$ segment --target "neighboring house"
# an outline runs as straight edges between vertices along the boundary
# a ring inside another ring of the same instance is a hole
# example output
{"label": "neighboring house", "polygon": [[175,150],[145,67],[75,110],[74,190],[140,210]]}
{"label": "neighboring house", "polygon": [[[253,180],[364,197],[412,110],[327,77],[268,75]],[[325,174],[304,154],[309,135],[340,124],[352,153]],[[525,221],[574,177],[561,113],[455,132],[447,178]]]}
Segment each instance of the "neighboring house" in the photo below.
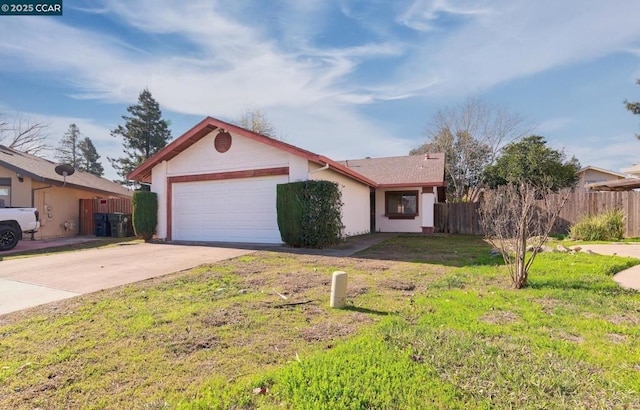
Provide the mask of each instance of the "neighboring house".
{"label": "neighboring house", "polygon": [[640,164],[636,163],[631,166],[624,168],[621,169],[624,173],[636,178],[640,178]]}
{"label": "neighboring house", "polygon": [[625,174],[592,166],[588,166],[578,170],[577,175],[579,176],[578,187],[586,191],[592,190],[588,185],[599,184],[605,182],[610,182],[625,179]]}
{"label": "neighboring house", "polygon": [[126,188],[107,179],[98,177],[89,173],[77,170],[71,175],[64,177],[55,172],[56,164],[48,160],[14,150],[0,145],[0,197],[6,207],[35,207],[40,211],[41,228],[35,235],[35,239],[42,239],[77,235],[80,216],[79,199],[86,199],[131,198],[132,192]]}
{"label": "neighboring house", "polygon": [[337,182],[342,190],[344,236],[350,236],[374,231],[391,232],[432,232],[434,205],[437,199],[444,200],[444,195],[438,195],[439,188],[444,186],[444,155],[440,154],[387,158],[351,160],[340,163],[294,146],[213,118],[209,116],[134,170],[128,178],[151,185],[151,190],[158,195],[158,220],[157,237],[168,240],[271,243],[282,243],[277,223],[276,202],[276,184],[315,179]]}

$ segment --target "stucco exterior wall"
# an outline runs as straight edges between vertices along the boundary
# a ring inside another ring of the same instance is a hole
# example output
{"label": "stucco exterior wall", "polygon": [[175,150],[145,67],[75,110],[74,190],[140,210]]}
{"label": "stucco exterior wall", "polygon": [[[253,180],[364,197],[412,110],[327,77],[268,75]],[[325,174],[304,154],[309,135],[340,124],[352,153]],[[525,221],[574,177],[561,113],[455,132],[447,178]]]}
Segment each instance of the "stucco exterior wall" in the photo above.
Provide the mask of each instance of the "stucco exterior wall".
{"label": "stucco exterior wall", "polygon": [[289,166],[289,159],[290,155],[286,152],[268,145],[254,141],[248,138],[232,134],[232,141],[230,149],[224,153],[217,152],[214,146],[214,139],[218,132],[211,132],[186,150],[168,162],[167,176],[197,174],[215,172],[227,172],[252,169],[259,169]]}
{"label": "stucco exterior wall", "polygon": [[[381,232],[395,232],[422,233],[422,229],[423,197],[419,194],[423,191],[421,187],[408,187],[404,188],[384,189],[380,188],[376,190],[376,231]],[[417,209],[419,210],[419,214],[413,219],[389,219],[389,217],[385,216],[385,192],[389,192],[400,191],[418,191],[418,200]]]}
{"label": "stucco exterior wall", "polygon": [[588,191],[590,191],[584,186],[589,184],[602,182],[620,179],[625,179],[619,176],[608,173],[601,172],[597,170],[587,169],[580,176],[579,186]]}
{"label": "stucco exterior wall", "polygon": [[344,232],[345,236],[350,236],[368,233],[370,232],[370,188],[366,185],[349,178],[330,169],[318,171],[321,167],[315,164],[310,164],[309,173],[309,179],[316,180],[325,180],[338,183],[341,190],[343,205],[342,212],[343,216]]}
{"label": "stucco exterior wall", "polygon": [[169,161],[165,161],[155,166],[152,171],[152,180],[151,191],[158,194],[158,224],[156,238],[167,238],[168,234],[167,218],[168,214],[167,205],[167,177],[192,175],[285,167],[289,167],[289,182],[299,181],[308,179],[308,160],[287,152],[233,133],[231,146],[227,152],[223,153],[216,151],[213,140],[218,133],[214,131],[201,139],[174,158]]}
{"label": "stucco exterior wall", "polygon": [[17,177],[16,172],[0,166],[0,178],[11,178],[11,195],[10,202],[4,205],[8,207],[31,207],[31,179],[27,177],[24,177],[21,183]]}

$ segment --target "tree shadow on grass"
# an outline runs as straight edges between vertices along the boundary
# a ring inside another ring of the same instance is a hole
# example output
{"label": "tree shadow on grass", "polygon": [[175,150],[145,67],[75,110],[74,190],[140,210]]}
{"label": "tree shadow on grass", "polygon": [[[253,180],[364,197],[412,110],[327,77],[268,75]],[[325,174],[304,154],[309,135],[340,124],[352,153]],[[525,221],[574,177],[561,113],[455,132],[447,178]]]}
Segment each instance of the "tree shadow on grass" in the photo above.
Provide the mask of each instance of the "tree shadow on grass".
{"label": "tree shadow on grass", "polygon": [[342,309],[344,310],[354,312],[362,313],[366,314],[382,316],[386,316],[392,314],[389,312],[383,311],[370,309],[362,307],[348,306]]}

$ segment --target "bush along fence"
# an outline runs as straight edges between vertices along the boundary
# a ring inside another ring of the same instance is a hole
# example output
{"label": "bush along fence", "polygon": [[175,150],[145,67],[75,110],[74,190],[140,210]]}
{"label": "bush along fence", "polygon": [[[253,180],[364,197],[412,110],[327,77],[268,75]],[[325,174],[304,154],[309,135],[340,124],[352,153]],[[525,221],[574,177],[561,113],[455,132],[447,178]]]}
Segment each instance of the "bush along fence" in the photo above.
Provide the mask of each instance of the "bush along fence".
{"label": "bush along fence", "polygon": [[[559,234],[566,234],[572,225],[576,224],[586,218],[603,214],[609,211],[620,210],[624,217],[624,237],[640,237],[640,192],[630,191],[623,192],[574,192],[569,199],[561,212],[553,232]],[[434,231],[442,233],[479,235],[483,235],[478,214],[479,203],[436,203],[434,211]]]}
{"label": "bush along fence", "polygon": [[277,185],[277,220],[282,240],[290,246],[299,247],[321,248],[335,244],[341,240],[343,227],[341,217],[341,193],[337,184],[329,181],[317,181],[311,180]]}

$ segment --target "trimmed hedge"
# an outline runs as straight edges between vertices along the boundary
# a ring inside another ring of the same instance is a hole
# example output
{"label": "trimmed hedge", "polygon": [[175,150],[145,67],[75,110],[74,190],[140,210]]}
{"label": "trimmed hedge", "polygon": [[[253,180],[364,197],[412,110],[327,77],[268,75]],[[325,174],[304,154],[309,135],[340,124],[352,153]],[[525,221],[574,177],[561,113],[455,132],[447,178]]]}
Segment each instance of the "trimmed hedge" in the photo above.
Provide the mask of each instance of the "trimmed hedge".
{"label": "trimmed hedge", "polygon": [[341,213],[342,208],[341,193],[337,183],[326,181],[309,180],[305,181],[277,185],[277,220],[282,239],[286,243],[291,246],[298,247],[321,248],[339,243],[341,241],[343,227]]}
{"label": "trimmed hedge", "polygon": [[147,191],[134,191],[132,200],[133,210],[132,221],[135,234],[139,237],[143,238],[146,242],[151,240],[156,231],[157,223],[157,218],[158,202],[156,193]]}

